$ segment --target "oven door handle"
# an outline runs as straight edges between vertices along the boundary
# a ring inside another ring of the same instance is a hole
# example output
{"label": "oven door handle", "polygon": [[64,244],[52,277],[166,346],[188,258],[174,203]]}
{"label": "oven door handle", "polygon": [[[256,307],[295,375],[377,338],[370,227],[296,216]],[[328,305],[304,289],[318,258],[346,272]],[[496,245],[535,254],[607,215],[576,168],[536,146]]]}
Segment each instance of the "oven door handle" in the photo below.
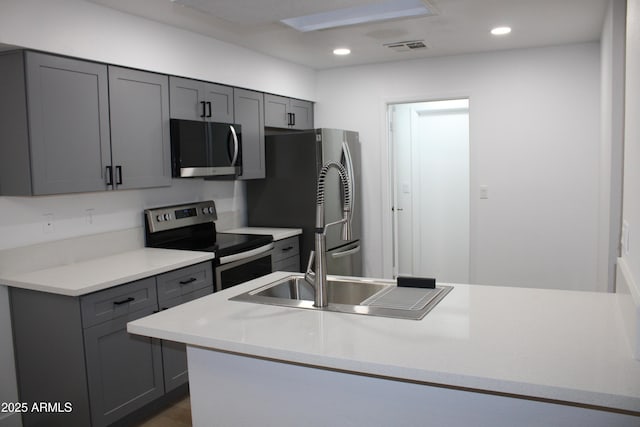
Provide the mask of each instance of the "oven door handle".
{"label": "oven door handle", "polygon": [[247,258],[272,250],[274,246],[273,242],[268,244],[248,251],[246,251],[236,254],[220,257],[219,259],[220,265],[225,264],[239,260]]}

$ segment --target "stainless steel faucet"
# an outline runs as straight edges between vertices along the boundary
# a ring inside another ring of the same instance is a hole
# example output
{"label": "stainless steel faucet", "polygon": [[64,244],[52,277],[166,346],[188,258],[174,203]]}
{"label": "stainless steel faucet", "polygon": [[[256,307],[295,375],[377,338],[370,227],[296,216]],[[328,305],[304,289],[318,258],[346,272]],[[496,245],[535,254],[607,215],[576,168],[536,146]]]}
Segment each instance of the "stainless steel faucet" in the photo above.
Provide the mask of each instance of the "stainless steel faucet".
{"label": "stainless steel faucet", "polygon": [[[339,224],[343,224],[341,236],[342,240],[351,240],[352,200],[352,190],[350,177],[347,171],[343,165],[334,161],[326,163],[321,169],[318,177],[316,199],[316,217],[314,250],[311,251],[304,279],[314,287],[314,306],[319,307],[324,307],[328,306],[327,285],[326,256],[326,232],[329,226]],[[343,198],[342,203],[343,219],[324,225],[324,191],[326,175],[331,168],[337,169],[341,181]],[[315,272],[312,270],[315,264]]]}

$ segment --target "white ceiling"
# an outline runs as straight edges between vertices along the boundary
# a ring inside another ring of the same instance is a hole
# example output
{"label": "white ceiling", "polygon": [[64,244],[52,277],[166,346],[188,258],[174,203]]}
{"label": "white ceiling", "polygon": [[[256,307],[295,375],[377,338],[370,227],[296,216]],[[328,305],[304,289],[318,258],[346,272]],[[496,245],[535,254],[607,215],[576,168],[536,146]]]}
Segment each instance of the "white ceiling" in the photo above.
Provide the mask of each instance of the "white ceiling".
{"label": "white ceiling", "polygon": [[[323,69],[342,66],[496,50],[542,46],[599,40],[606,7],[608,0],[424,0],[437,11],[434,16],[406,19],[303,33],[278,22],[282,19],[377,2],[382,0],[134,0],[87,0],[92,2],[206,35],[276,57],[317,69]],[[383,44],[409,40],[424,40],[427,48],[397,53]],[[498,37],[490,35],[490,28],[506,24],[514,29],[509,36]],[[353,53],[346,57],[337,57],[332,54],[334,47],[348,46]]]}

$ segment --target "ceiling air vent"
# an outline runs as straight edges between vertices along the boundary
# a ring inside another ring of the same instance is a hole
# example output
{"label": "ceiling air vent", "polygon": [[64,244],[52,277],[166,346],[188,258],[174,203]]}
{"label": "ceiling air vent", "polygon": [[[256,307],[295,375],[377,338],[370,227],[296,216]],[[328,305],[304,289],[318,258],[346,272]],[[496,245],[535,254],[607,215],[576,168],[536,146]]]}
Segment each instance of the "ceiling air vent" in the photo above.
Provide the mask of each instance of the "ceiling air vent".
{"label": "ceiling air vent", "polygon": [[424,49],[428,47],[424,42],[424,40],[414,40],[410,41],[405,41],[389,43],[382,45],[389,48],[397,52],[407,52],[415,50]]}

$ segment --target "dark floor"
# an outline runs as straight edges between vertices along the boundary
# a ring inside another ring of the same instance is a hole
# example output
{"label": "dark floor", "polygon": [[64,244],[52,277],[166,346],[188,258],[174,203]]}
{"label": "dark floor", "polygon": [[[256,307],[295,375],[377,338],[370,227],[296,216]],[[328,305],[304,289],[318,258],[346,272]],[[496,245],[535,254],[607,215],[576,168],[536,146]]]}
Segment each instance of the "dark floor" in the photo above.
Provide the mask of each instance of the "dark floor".
{"label": "dark floor", "polygon": [[190,401],[189,397],[186,397],[152,417],[139,424],[138,427],[191,427],[192,425],[190,406]]}

